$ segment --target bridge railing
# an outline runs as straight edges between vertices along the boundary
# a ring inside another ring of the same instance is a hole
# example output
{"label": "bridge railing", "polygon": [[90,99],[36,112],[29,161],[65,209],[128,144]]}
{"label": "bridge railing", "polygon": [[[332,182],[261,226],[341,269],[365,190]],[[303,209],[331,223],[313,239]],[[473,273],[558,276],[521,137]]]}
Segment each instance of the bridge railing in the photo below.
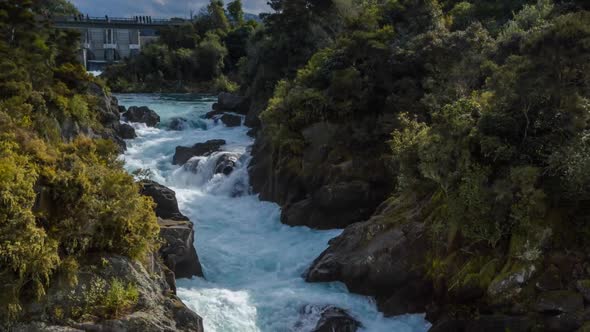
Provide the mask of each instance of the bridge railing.
{"label": "bridge railing", "polygon": [[53,21],[60,22],[73,22],[96,23],[118,23],[131,24],[135,23],[143,25],[150,24],[157,25],[172,24],[176,24],[184,22],[184,20],[178,19],[154,18],[150,16],[121,17],[110,17],[106,16],[102,17],[92,17],[81,15],[77,16],[63,16],[55,17]]}

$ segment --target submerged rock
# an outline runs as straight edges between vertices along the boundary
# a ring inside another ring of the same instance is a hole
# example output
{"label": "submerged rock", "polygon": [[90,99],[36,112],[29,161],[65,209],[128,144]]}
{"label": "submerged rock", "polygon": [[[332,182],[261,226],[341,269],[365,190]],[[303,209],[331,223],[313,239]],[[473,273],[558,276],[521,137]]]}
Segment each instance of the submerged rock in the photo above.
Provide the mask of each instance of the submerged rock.
{"label": "submerged rock", "polygon": [[362,326],[361,323],[354,319],[346,310],[336,307],[328,305],[328,306],[307,305],[302,308],[300,313],[301,315],[300,322],[297,323],[296,328],[301,328],[305,325],[303,321],[315,318],[319,316],[319,319],[311,331],[314,332],[355,332]]}
{"label": "submerged rock", "polygon": [[192,173],[197,174],[198,172],[198,166],[200,165],[200,161],[202,160],[196,158],[192,158],[183,165],[183,169]]}
{"label": "submerged rock", "polygon": [[145,106],[139,107],[133,106],[129,107],[128,111],[123,114],[126,120],[130,122],[143,123],[150,127],[155,127],[160,121],[160,116],[154,111]]}
{"label": "submerged rock", "polygon": [[190,124],[188,120],[184,118],[180,117],[176,118],[173,118],[168,126],[169,131],[170,130],[177,131],[182,131],[187,129],[190,128]]}
{"label": "submerged rock", "polygon": [[234,154],[222,154],[218,159],[216,163],[215,174],[220,174],[229,175],[233,172],[236,167],[239,158],[240,157]]}
{"label": "submerged rock", "polygon": [[210,140],[203,143],[198,143],[190,147],[186,147],[180,146],[176,147],[176,151],[173,160],[173,165],[183,165],[188,162],[192,158],[198,156],[204,156],[209,155],[220,150],[221,146],[226,144],[226,140]]}
{"label": "submerged rock", "polygon": [[131,125],[125,123],[120,125],[118,132],[119,136],[123,139],[135,139],[137,136],[135,130]]}
{"label": "submerged rock", "polygon": [[241,126],[242,121],[242,117],[236,115],[228,114],[223,114],[220,118],[221,121],[228,127],[237,127]]}

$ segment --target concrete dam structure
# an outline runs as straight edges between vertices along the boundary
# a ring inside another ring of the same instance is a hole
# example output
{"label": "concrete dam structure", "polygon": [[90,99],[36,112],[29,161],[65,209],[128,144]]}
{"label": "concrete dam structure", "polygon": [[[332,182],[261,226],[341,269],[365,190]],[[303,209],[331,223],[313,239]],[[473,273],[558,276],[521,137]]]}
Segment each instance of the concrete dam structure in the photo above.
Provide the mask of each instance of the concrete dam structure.
{"label": "concrete dam structure", "polygon": [[56,27],[64,29],[77,29],[81,35],[81,45],[80,60],[88,70],[102,70],[106,65],[118,62],[127,58],[131,58],[138,54],[143,46],[158,38],[158,30],[165,27],[182,25],[186,21],[181,19],[155,19],[149,16],[137,16],[130,18],[89,17],[81,15],[76,16],[58,17],[53,20]]}

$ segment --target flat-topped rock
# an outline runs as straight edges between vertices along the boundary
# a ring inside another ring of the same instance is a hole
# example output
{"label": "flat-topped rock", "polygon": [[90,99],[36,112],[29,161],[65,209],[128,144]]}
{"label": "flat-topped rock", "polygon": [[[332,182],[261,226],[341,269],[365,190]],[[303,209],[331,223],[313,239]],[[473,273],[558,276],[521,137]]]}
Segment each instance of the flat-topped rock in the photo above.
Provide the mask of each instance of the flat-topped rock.
{"label": "flat-topped rock", "polygon": [[155,127],[160,121],[160,116],[154,111],[145,106],[138,107],[136,106],[130,106],[128,111],[123,114],[123,116],[126,120],[130,122],[143,123],[150,127]]}
{"label": "flat-topped rock", "polygon": [[191,158],[198,156],[206,156],[211,154],[220,150],[221,146],[226,144],[226,140],[210,140],[203,143],[198,143],[190,147],[186,147],[180,146],[176,147],[176,151],[172,161],[173,165],[183,165],[187,163]]}

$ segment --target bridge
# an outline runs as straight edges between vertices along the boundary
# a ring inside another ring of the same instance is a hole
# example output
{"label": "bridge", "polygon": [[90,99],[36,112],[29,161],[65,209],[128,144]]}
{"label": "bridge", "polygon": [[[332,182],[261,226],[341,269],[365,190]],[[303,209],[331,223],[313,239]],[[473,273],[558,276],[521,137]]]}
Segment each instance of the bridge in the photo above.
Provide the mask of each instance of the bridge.
{"label": "bridge", "polygon": [[61,16],[53,18],[54,25],[58,28],[69,28],[86,29],[90,28],[115,29],[157,29],[172,26],[179,26],[185,24],[190,21],[182,19],[171,19],[153,18],[150,16],[135,16],[130,18],[110,17],[106,16],[102,17],[92,17],[81,15],[77,15],[75,16]]}
{"label": "bridge", "polygon": [[104,17],[92,17],[81,15],[56,17],[52,19],[54,26],[61,29],[74,29],[79,31],[81,35],[81,43],[80,60],[88,70],[102,70],[106,65],[136,56],[144,45],[158,38],[158,30],[167,27],[183,25],[190,21],[179,19],[161,19],[148,16],[135,16],[130,18]]}

